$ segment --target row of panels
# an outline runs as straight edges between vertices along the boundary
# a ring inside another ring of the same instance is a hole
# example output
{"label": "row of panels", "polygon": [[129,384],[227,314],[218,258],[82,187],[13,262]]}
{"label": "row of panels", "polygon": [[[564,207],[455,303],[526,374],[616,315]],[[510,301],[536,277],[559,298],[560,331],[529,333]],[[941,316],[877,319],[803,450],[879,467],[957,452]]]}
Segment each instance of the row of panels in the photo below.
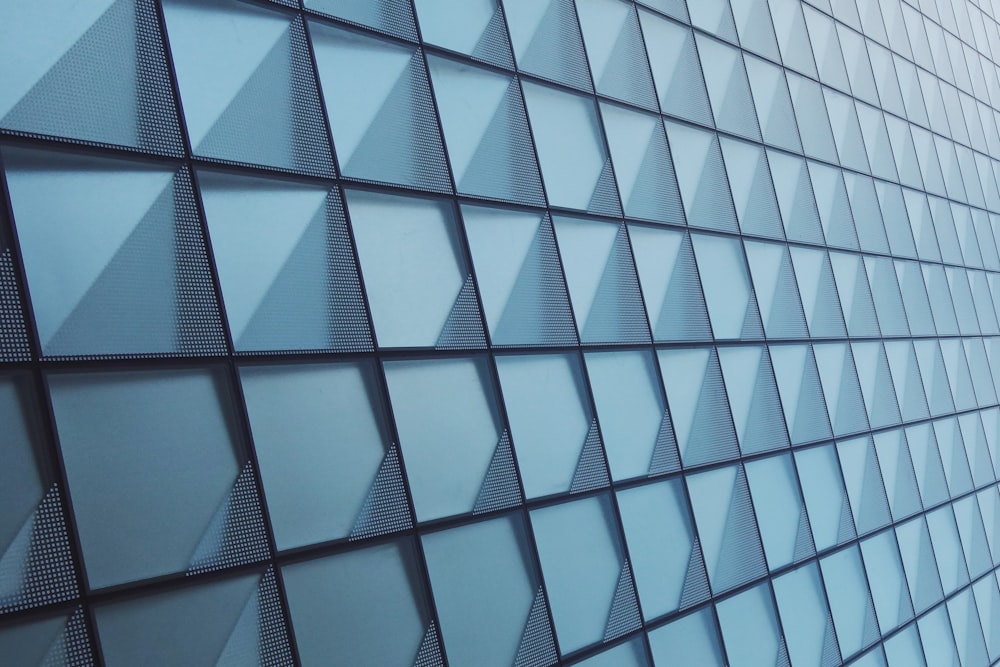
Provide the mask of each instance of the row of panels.
{"label": "row of panels", "polygon": [[[467,61],[426,54],[412,45],[314,20],[308,38],[302,16],[232,0],[163,3],[172,55],[168,66],[153,0],[94,0],[77,14],[43,20],[40,9],[6,8],[0,24],[20,27],[5,40],[12,52],[0,55],[0,76],[10,82],[0,100],[0,127],[15,133],[51,136],[179,156],[187,144],[198,157],[328,177],[338,173],[349,178],[535,205],[545,204],[614,216],[676,221],[683,208],[689,219],[712,218],[712,210],[697,210],[698,171],[719,170],[715,134],[669,121],[665,135],[657,111],[755,142],[729,151],[737,162],[770,178],[761,143],[979,207],[999,208],[994,154],[1000,145],[995,109],[900,57],[886,55],[879,78],[893,81],[892,92],[878,91],[867,57],[850,68],[865,73],[871,84],[841,92],[621,0],[587,0],[587,25],[606,68],[599,76],[597,92],[635,107],[607,103]],[[525,72],[593,93],[584,55],[563,53],[575,40],[583,48],[571,0],[525,3],[517,0],[514,15],[528,22],[509,33],[531,41],[525,50],[541,69],[521,65]],[[437,19],[470,21],[470,30],[451,32],[466,39],[483,34],[464,54],[489,62],[498,47],[484,42],[506,39],[503,9],[485,0],[457,15],[430,2]],[[776,0],[791,41],[808,49],[808,22],[826,56],[841,58],[833,20],[806,5],[814,21],[803,22],[798,0]],[[391,2],[333,15],[358,22],[408,12],[409,3]],[[779,189],[801,159],[773,149],[767,158],[780,164]],[[696,155],[700,169],[681,169],[679,195],[670,151]],[[170,82],[175,76],[182,97],[179,107],[173,103]],[[860,42],[845,52],[864,55],[864,39],[847,29]],[[729,12],[725,1],[697,12]],[[122,61],[134,64],[131,81],[120,72]],[[373,26],[391,32],[406,21]],[[178,108],[183,108],[186,130],[178,127]],[[994,65],[991,82],[984,90],[998,87]],[[334,138],[336,159],[327,134],[328,126]],[[909,73],[898,83],[896,67]]]}
{"label": "row of panels", "polygon": [[[439,530],[422,530],[418,541],[408,537],[380,540],[332,555],[294,558],[276,571],[244,568],[241,573],[96,604],[91,607],[105,665],[129,665],[154,652],[169,664],[199,664],[208,656],[238,663],[292,664],[291,633],[301,661],[320,665],[332,654],[352,664],[411,665],[440,664],[442,649],[454,665],[552,665],[562,656],[616,641],[646,627],[656,664],[837,664],[892,634],[883,646],[891,665],[940,665],[954,653],[964,666],[984,665],[1000,656],[1000,595],[993,570],[999,562],[1000,492],[992,480],[979,490],[856,540],[846,499],[844,514],[831,518],[822,470],[829,455],[846,463],[864,453],[852,442],[804,450],[628,488],[490,517]],[[31,660],[60,652],[90,665],[82,611],[70,611],[0,629],[5,655]],[[245,489],[226,519],[226,531],[210,526],[194,556],[221,548],[227,564],[265,560],[254,548],[253,501]],[[65,451],[89,577],[104,576],[90,549],[93,525],[81,507],[87,496],[73,478],[73,453]],[[644,647],[632,639],[582,665],[647,665]],[[182,541],[147,554],[161,559],[186,552],[177,522],[162,514],[143,516]],[[49,575],[37,552],[59,548],[61,536],[50,533],[36,551],[27,576]],[[119,529],[148,540],[155,527],[117,523],[122,508],[107,508]],[[875,512],[871,477],[864,476],[858,512]],[[292,626],[287,628],[280,610],[279,580],[287,598]],[[860,664],[887,664],[878,645]],[[142,507],[148,499],[131,488],[128,501]],[[36,532],[53,526],[43,515],[33,521]],[[843,549],[823,544],[832,530]],[[199,512],[186,494],[187,520]],[[797,498],[796,469],[806,499]],[[191,480],[159,480],[175,487]],[[715,607],[702,605],[715,593]],[[779,571],[767,582],[768,567]]]}
{"label": "row of panels", "polygon": [[[908,259],[839,250],[587,218],[350,189],[342,197],[340,188],[201,170],[195,173],[133,161],[7,147],[2,152],[20,253],[42,354],[47,357],[225,354],[229,335],[235,352],[362,351],[380,348],[484,348],[488,346],[530,346],[750,339],[819,339],[997,334],[1000,263],[989,218],[953,214],[947,205],[932,219],[926,204],[911,219],[921,248],[947,249],[933,258],[965,262],[966,267]],[[8,245],[2,245],[5,308],[2,313],[7,361],[26,358],[28,346],[15,276],[20,271]],[[892,218],[912,247],[916,251],[906,219]],[[858,212],[877,210],[877,202],[859,201]],[[838,221],[854,229],[849,212]],[[225,308],[215,298],[217,280]],[[865,221],[865,236],[877,230]]]}
{"label": "row of panels", "polygon": [[[856,376],[826,392],[839,441],[796,450],[797,479],[788,456],[760,459],[764,454],[789,449],[782,407],[794,435],[833,436],[821,396],[802,395],[780,404],[767,358],[758,348],[660,354],[658,370],[644,353],[593,353],[586,356],[589,385],[575,355],[501,356],[496,359],[497,387],[485,359],[465,358],[384,362],[384,379],[370,363],[242,366],[238,392],[220,369],[51,374],[46,377],[91,588],[99,588],[186,571],[198,571],[268,556],[252,463],[259,465],[277,546],[284,550],[344,539],[355,540],[409,528],[412,523],[491,512],[530,501],[605,488],[612,482],[709,467],[689,479],[729,479],[703,484],[693,507],[719,536],[728,515],[717,489],[738,487],[735,466],[715,467],[744,458],[756,498],[761,527],[776,521],[774,555],[764,539],[772,570],[799,558],[807,506],[820,551],[864,533],[994,482],[1000,469],[1000,412],[995,406],[900,426],[890,383],[866,399],[873,418],[888,418],[872,438]],[[60,498],[45,452],[37,399],[26,376],[4,377],[4,416],[12,428],[4,480],[13,512],[5,514],[11,559],[32,542],[31,521]],[[253,447],[249,446],[236,406],[246,404]],[[704,373],[700,392],[681,387]],[[663,372],[670,410],[655,375]],[[243,555],[228,551],[245,536]],[[648,512],[649,521],[662,522],[661,512]]]}

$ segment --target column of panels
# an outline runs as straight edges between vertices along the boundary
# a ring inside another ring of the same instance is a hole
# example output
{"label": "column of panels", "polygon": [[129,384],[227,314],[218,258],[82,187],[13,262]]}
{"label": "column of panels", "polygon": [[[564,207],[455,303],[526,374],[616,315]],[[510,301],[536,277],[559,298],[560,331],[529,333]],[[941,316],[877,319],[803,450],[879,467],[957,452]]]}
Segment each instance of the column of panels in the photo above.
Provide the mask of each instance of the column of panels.
{"label": "column of panels", "polygon": [[71,9],[0,9],[1,154],[5,208],[0,214],[0,355],[4,421],[13,425],[0,578],[0,646],[25,662],[135,664],[154,651],[170,663],[319,664],[333,654],[348,664],[841,664],[984,664],[1000,656],[995,628],[998,488],[998,222],[995,18],[972,3],[737,1],[610,0],[350,2],[93,0]]}

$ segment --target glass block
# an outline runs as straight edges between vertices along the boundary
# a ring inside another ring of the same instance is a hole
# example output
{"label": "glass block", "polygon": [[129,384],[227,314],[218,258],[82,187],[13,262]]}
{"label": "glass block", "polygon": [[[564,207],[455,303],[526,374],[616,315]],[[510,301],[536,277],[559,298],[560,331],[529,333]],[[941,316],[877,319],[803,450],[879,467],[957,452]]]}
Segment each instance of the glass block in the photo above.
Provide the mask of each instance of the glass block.
{"label": "glass block", "polygon": [[225,376],[217,370],[177,370],[52,374],[47,377],[89,583],[96,588],[179,572],[193,573],[267,559],[269,550],[252,465],[247,459],[234,427],[233,396]]}
{"label": "glass block", "polygon": [[884,646],[889,667],[926,667],[923,650],[921,646],[920,637],[917,631],[917,623],[912,623],[901,631],[886,640]]}
{"label": "glass block", "polygon": [[618,503],[644,618],[650,620],[703,601],[710,595],[704,557],[689,518],[689,509],[680,480],[671,480],[632,488],[617,492]]}
{"label": "glass block", "polygon": [[829,116],[835,144],[840,158],[840,162],[844,167],[864,172],[870,172],[869,158],[856,111],[855,101],[848,96],[827,88],[822,91]]}
{"label": "glass block", "polygon": [[615,169],[620,196],[626,217],[684,225],[684,215],[671,154],[661,120],[657,115],[639,113],[616,105],[601,103],[600,109],[612,159]]}
{"label": "glass block", "polygon": [[859,383],[861,387],[870,426],[874,429],[898,424],[901,418],[889,363],[883,345],[878,342],[852,342],[851,347],[858,371]]}
{"label": "glass block", "polygon": [[769,350],[789,436],[792,444],[800,444],[832,437],[832,431],[814,354],[810,345],[770,345]]}
{"label": "glass block", "polygon": [[828,606],[819,569],[815,563],[810,563],[773,579],[773,586],[787,645],[788,658],[796,665],[829,665],[842,663],[831,614]]}
{"label": "glass block", "polygon": [[798,241],[817,244],[823,244],[822,225],[814,197],[806,162],[799,157],[768,149],[767,154],[786,237],[791,241]]}
{"label": "glass block", "polygon": [[788,248],[784,244],[756,242],[745,239],[744,246],[765,333],[769,339],[791,339],[808,337],[807,325]]}
{"label": "glass block", "polygon": [[781,426],[782,420],[781,406],[771,362],[764,346],[726,346],[718,350],[725,385],[741,451],[745,455],[787,447],[789,443],[787,434]]}
{"label": "glass block", "polygon": [[973,483],[963,437],[957,419],[950,417],[932,422],[948,487],[953,498],[973,490]]}
{"label": "glass block", "polygon": [[851,348],[847,343],[824,343],[813,346],[828,411],[830,416],[834,434],[840,436],[866,430],[870,427],[866,415],[865,405]]}
{"label": "glass block", "polygon": [[498,0],[472,0],[458,4],[452,3],[447,0],[415,0],[414,4],[424,42],[437,45],[470,56],[474,59],[512,69],[514,64],[502,6]]}
{"label": "glass block", "polygon": [[553,221],[578,331],[582,343],[629,343],[649,341],[649,326],[646,320],[638,280],[625,225],[585,219],[556,216]]}
{"label": "glass block", "polygon": [[919,614],[944,597],[926,522],[922,516],[896,526],[896,534],[913,605],[915,612]]}
{"label": "glass block", "polygon": [[418,37],[411,4],[405,0],[304,0],[303,7],[399,37],[415,41]]}
{"label": "glass block", "polygon": [[607,497],[602,495],[533,510],[530,516],[561,653],[565,654],[592,644],[608,640],[640,627],[640,615],[629,563],[625,558],[613,528],[614,522],[611,505]]}
{"label": "glass block", "polygon": [[519,69],[544,78],[589,92],[593,90],[587,66],[587,59],[573,0],[505,0],[504,5],[511,42]]}
{"label": "glass block", "polygon": [[481,294],[483,310],[493,346],[522,345],[575,345],[577,340],[576,330],[557,247],[550,215],[463,205],[461,212]]}
{"label": "glass block", "polygon": [[821,551],[854,538],[856,534],[850,505],[843,483],[834,446],[832,444],[796,451],[794,457],[816,549]]}
{"label": "glass block", "polygon": [[858,237],[859,244],[862,251],[888,254],[889,248],[882,216],[874,186],[874,182],[871,178],[844,170],[843,174]]}
{"label": "glass block", "polygon": [[817,79],[817,73],[812,55],[809,38],[800,3],[790,0],[769,0],[771,15],[781,55],[781,59],[785,66]]}
{"label": "glass block", "polygon": [[687,221],[690,226],[732,232],[738,232],[737,216],[729,188],[718,135],[713,132],[700,130],[694,127],[668,121],[665,124],[672,152],[686,156],[686,168],[677,171],[678,183]]}
{"label": "glass block", "polygon": [[690,3],[688,9],[692,25],[735,43],[737,36],[729,2],[725,0],[708,0],[700,3]]}
{"label": "glass block", "polygon": [[764,337],[761,317],[739,241],[732,238],[695,234],[692,239],[698,265],[707,267],[700,275],[714,334],[717,339],[758,339]]}
{"label": "glass block", "polygon": [[923,423],[906,428],[906,435],[914,467],[914,471],[924,506],[929,507],[948,499],[948,488],[934,430],[929,423]]}
{"label": "glass block", "polygon": [[343,206],[337,190],[263,179],[233,176],[216,172],[199,172],[198,178],[229,325],[236,351],[322,350],[361,351],[374,349]]}
{"label": "glass block", "polygon": [[148,664],[152,655],[159,664],[203,664],[214,661],[223,664],[294,664],[275,577],[272,570],[262,574],[231,577],[192,587],[183,587],[97,606],[94,613],[104,663],[110,666]]}
{"label": "glass block", "polygon": [[440,192],[451,192],[451,186],[422,51],[414,46],[396,43],[312,21],[309,26],[321,86],[341,172],[345,176],[362,180],[388,183]]}
{"label": "glass block", "polygon": [[820,563],[840,647],[843,655],[848,656],[855,654],[880,638],[879,626],[876,621],[874,606],[865,576],[864,567],[857,547],[849,547],[820,559]]}
{"label": "glass block", "polygon": [[992,576],[987,576],[974,583],[972,587],[982,629],[984,633],[990,660],[995,660],[1000,653],[1000,644],[998,634],[997,613],[1000,602],[1000,591],[997,586],[996,578]]}
{"label": "glass block", "polygon": [[3,6],[0,15],[0,80],[5,81],[0,98],[0,127],[17,133],[48,135],[79,141],[114,144],[149,152],[181,157],[183,147],[154,0],[100,0],[80,3],[53,12],[49,6],[33,4]]}
{"label": "glass block", "polygon": [[769,664],[788,664],[787,648],[779,626],[771,595],[770,588],[766,582],[716,604],[717,610],[730,665],[736,667]]}
{"label": "glass block", "polygon": [[[596,109],[591,99],[534,83],[524,82],[522,84],[549,205],[614,216],[621,216],[621,207],[617,195],[614,172],[610,157],[606,153]],[[569,0],[550,0],[553,6]]]}
{"label": "glass block", "polygon": [[81,606],[71,612],[53,615],[13,624],[7,624],[0,632],[0,651],[11,663],[29,665],[62,664],[83,667],[89,667],[95,664],[92,649],[87,631],[85,616]]}
{"label": "glass block", "polygon": [[[837,164],[838,158],[821,86],[812,80],[787,71],[788,86],[805,154],[809,157]],[[795,9],[787,12],[793,16]],[[773,16],[784,12],[776,11]]]}
{"label": "glass block", "polygon": [[199,156],[224,161],[260,165],[332,178],[334,168],[302,19],[262,6],[256,6],[230,0],[170,0],[164,4],[164,16],[192,151]]}
{"label": "glass block", "polygon": [[988,664],[987,650],[975,600],[970,589],[966,589],[947,602],[947,608],[953,631],[960,660],[962,664],[967,665],[977,664],[982,665]]}
{"label": "glass block", "polygon": [[880,330],[883,336],[905,336],[910,334],[904,304],[898,283],[898,276],[893,261],[885,257],[864,256],[863,260],[868,277]]}
{"label": "glass block", "polygon": [[918,626],[926,660],[928,665],[951,665],[956,666],[960,664],[956,649],[956,644],[950,625],[945,605],[940,605],[928,614],[918,619]]}
{"label": "glass block", "polygon": [[73,356],[200,355],[225,353],[225,344],[189,172],[184,167],[176,171],[138,162],[22,149],[7,148],[3,151],[10,196],[42,352],[45,356]]}
{"label": "glass block", "polygon": [[494,509],[495,493],[505,501],[500,505],[520,502],[511,456],[509,437],[503,432],[496,405],[495,391],[484,358],[452,358],[390,361],[383,365],[417,518],[422,521],[457,514]]}
{"label": "glass block", "polygon": [[410,519],[396,447],[391,447],[374,367],[367,363],[241,366],[240,376],[277,548],[293,548],[344,537],[359,538],[410,527]]}
{"label": "glass block", "polygon": [[809,336],[813,338],[834,338],[846,336],[847,332],[840,298],[837,292],[836,278],[826,250],[793,246],[789,250],[808,328]]}
{"label": "glass block", "polygon": [[874,434],[874,444],[881,470],[892,518],[897,521],[921,510],[921,503],[919,491],[907,440],[903,429],[894,429]]}
{"label": "glass block", "polygon": [[745,466],[758,524],[767,561],[772,570],[809,557],[815,553],[809,522],[799,488],[799,483],[791,456],[786,454],[746,462]]}
{"label": "glass block", "polygon": [[926,517],[943,590],[946,596],[969,582],[969,577],[953,512],[950,507],[946,506],[928,513]]}
{"label": "glass block", "polygon": [[731,5],[736,28],[742,48],[756,53],[776,62],[780,59],[778,48],[768,6],[765,0],[731,0]]}
{"label": "glass block", "polygon": [[768,61],[744,53],[744,60],[759,125],[763,138],[766,143],[799,153],[802,149],[796,118],[785,76],[784,70]]}
{"label": "glass block", "polygon": [[541,205],[545,202],[539,171],[533,150],[520,86],[517,79],[452,60],[431,56],[428,63],[457,191],[467,195]]}
{"label": "glass block", "polygon": [[769,168],[763,147],[757,144],[723,137],[720,142],[725,161],[726,169],[741,231],[745,234],[764,236],[779,239],[784,239],[784,231],[780,223],[780,215]]}
{"label": "glass block", "polygon": [[656,665],[678,666],[692,664],[721,667],[726,664],[714,614],[710,605],[648,632],[648,636],[654,659]]}
{"label": "glass block", "polygon": [[575,492],[606,486],[609,480],[599,431],[586,396],[586,385],[578,357],[566,355],[529,355],[525,356],[497,356],[496,363],[514,445],[523,479],[525,496],[532,498],[568,491]]}
{"label": "glass block", "polygon": [[879,624],[884,634],[913,618],[913,611],[897,542],[893,531],[887,530],[861,542],[860,545],[874,606]]}
{"label": "glass block", "polygon": [[874,337],[880,334],[874,301],[863,257],[854,253],[830,252],[830,261],[846,325],[848,335],[854,337]]}
{"label": "glass block", "polygon": [[675,230],[629,225],[628,229],[647,314],[655,341],[681,340],[712,340],[712,333],[708,311],[697,270],[691,238],[687,233]]}
{"label": "glass block", "polygon": [[971,496],[967,496],[954,503],[952,507],[955,515],[965,559],[971,578],[975,579],[992,568],[992,559],[990,555],[981,512],[975,498]]}
{"label": "glass block", "polygon": [[659,350],[658,355],[664,386],[669,404],[681,460],[685,466],[734,459],[739,456],[738,442],[717,352],[712,348],[689,348],[685,349]]}
{"label": "glass block", "polygon": [[295,638],[300,658],[304,664],[324,663],[332,654],[351,664],[410,665],[426,643],[439,650],[436,628],[428,613],[427,596],[420,581],[414,545],[407,541],[393,541],[365,549],[350,551],[333,556],[286,565],[282,571]]}
{"label": "glass block", "polygon": [[585,43],[592,76],[598,93],[652,110],[658,110],[657,102],[636,9],[629,3],[624,3],[617,0],[580,0],[576,5]]}
{"label": "glass block", "polygon": [[[34,382],[25,374],[2,374],[0,378],[0,420],[6,427],[0,450],[5,464],[0,470],[0,505],[5,509],[0,515],[0,613],[68,600],[79,596],[70,545],[70,538],[62,508],[62,492],[52,473],[45,450],[41,416]],[[43,651],[51,645],[50,641],[37,648]],[[49,639],[54,641],[57,633],[54,629]]]}
{"label": "glass block", "polygon": [[618,480],[679,470],[680,463],[676,440],[653,355],[642,351],[623,351],[619,352],[589,352],[585,354],[586,366],[612,478]]}
{"label": "glass block", "polygon": [[664,113],[712,127],[714,123],[711,107],[696,48],[694,35],[689,27],[665,19],[648,11],[640,11],[639,15],[654,83],[658,92],[660,109]]}
{"label": "glass block", "polygon": [[[697,47],[716,123],[718,129],[737,134],[748,139],[760,141],[761,136],[753,106],[751,93],[740,50],[699,34],[696,38]],[[702,2],[693,6],[704,7],[712,3]],[[728,14],[728,2],[718,2],[719,5],[725,6]]]}
{"label": "glass block", "polygon": [[454,208],[449,202],[378,194],[364,191],[348,191],[346,198],[365,286],[377,337],[380,347],[405,347],[470,348],[485,347],[485,338],[471,271],[465,264]]}
{"label": "glass block", "polygon": [[[450,661],[459,664],[505,667],[524,660],[536,650],[552,663],[557,655],[543,605],[540,615],[535,600],[544,600],[540,583],[531,566],[524,559],[529,547],[524,525],[519,517],[507,516],[496,519],[424,535],[422,541],[445,647]],[[538,619],[546,640],[537,645]]]}
{"label": "glass block", "polygon": [[686,476],[694,516],[705,557],[705,563],[712,590],[716,593],[740,586],[766,574],[767,570],[764,553],[756,526],[746,474],[742,466],[735,465]]}

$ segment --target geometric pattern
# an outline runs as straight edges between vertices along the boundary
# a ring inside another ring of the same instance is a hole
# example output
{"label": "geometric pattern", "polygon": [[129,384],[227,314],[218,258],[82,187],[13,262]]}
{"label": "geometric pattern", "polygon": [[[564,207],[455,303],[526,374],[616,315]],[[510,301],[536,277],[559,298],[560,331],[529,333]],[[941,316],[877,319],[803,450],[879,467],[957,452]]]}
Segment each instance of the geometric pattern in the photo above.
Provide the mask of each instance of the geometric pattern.
{"label": "geometric pattern", "polygon": [[[1000,662],[1000,90],[1000,17],[990,3],[798,0],[82,0],[68,4],[0,2],[0,371],[32,379],[2,388],[0,458],[13,470],[0,486],[0,644],[26,663],[86,665],[183,649],[198,663],[294,665],[309,646],[309,618],[345,610],[319,634],[354,636],[374,664],[456,665],[464,642],[523,667],[578,664],[976,665]],[[180,647],[161,633],[113,633],[156,609],[188,622],[182,601],[198,598],[212,617],[232,621],[210,648],[192,634]],[[291,611],[286,576],[353,559],[368,566],[336,581],[333,607]],[[421,544],[489,527],[517,547],[450,559],[443,578]],[[321,488],[329,463],[365,472],[354,486],[327,482],[323,508],[283,511],[272,487]],[[257,400],[245,379],[257,373],[296,383],[297,431],[274,430],[288,402]],[[201,434],[214,427],[240,445],[194,465],[185,438],[164,438],[170,424]],[[188,528],[191,543],[168,569],[141,555],[170,530],[160,512]],[[184,404],[139,391],[138,377],[179,392],[184,371],[204,373],[203,396]],[[304,381],[306,367],[356,375],[350,395]],[[138,576],[102,580],[95,548]],[[99,427],[101,448],[74,451],[83,430]],[[251,580],[225,610],[214,591]],[[133,384],[109,402],[112,370]],[[455,618],[484,630],[452,639]],[[354,399],[379,407],[342,419]],[[114,497],[117,503],[94,518],[93,502]],[[290,549],[281,537],[310,533]],[[358,629],[372,621],[380,641]],[[357,574],[380,572],[376,587]]]}

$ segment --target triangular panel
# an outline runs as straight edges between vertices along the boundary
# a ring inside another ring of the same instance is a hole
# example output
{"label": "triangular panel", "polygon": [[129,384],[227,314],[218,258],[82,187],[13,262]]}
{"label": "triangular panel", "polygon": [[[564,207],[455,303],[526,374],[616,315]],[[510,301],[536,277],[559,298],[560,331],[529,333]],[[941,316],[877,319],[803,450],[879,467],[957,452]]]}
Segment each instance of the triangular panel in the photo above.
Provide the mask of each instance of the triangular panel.
{"label": "triangular panel", "polygon": [[473,509],[473,514],[478,514],[516,506],[520,503],[520,494],[512,452],[510,438],[508,432],[504,430],[493,454]]}
{"label": "triangular panel", "polygon": [[604,641],[606,642],[624,635],[641,627],[642,623],[638,602],[629,562],[626,560],[623,564],[613,598],[604,634]]}
{"label": "triangular panel", "polygon": [[398,448],[394,443],[386,453],[376,475],[350,533],[350,540],[356,540],[408,529],[412,526],[400,464]]}
{"label": "triangular panel", "polygon": [[248,462],[243,467],[230,492],[210,522],[191,559],[187,574],[190,575],[263,560],[269,557],[269,546],[252,464]]}
{"label": "triangular panel", "polygon": [[610,484],[610,480],[605,463],[603,447],[596,420],[593,420],[584,442],[571,484],[570,492],[575,493],[605,487]]}

